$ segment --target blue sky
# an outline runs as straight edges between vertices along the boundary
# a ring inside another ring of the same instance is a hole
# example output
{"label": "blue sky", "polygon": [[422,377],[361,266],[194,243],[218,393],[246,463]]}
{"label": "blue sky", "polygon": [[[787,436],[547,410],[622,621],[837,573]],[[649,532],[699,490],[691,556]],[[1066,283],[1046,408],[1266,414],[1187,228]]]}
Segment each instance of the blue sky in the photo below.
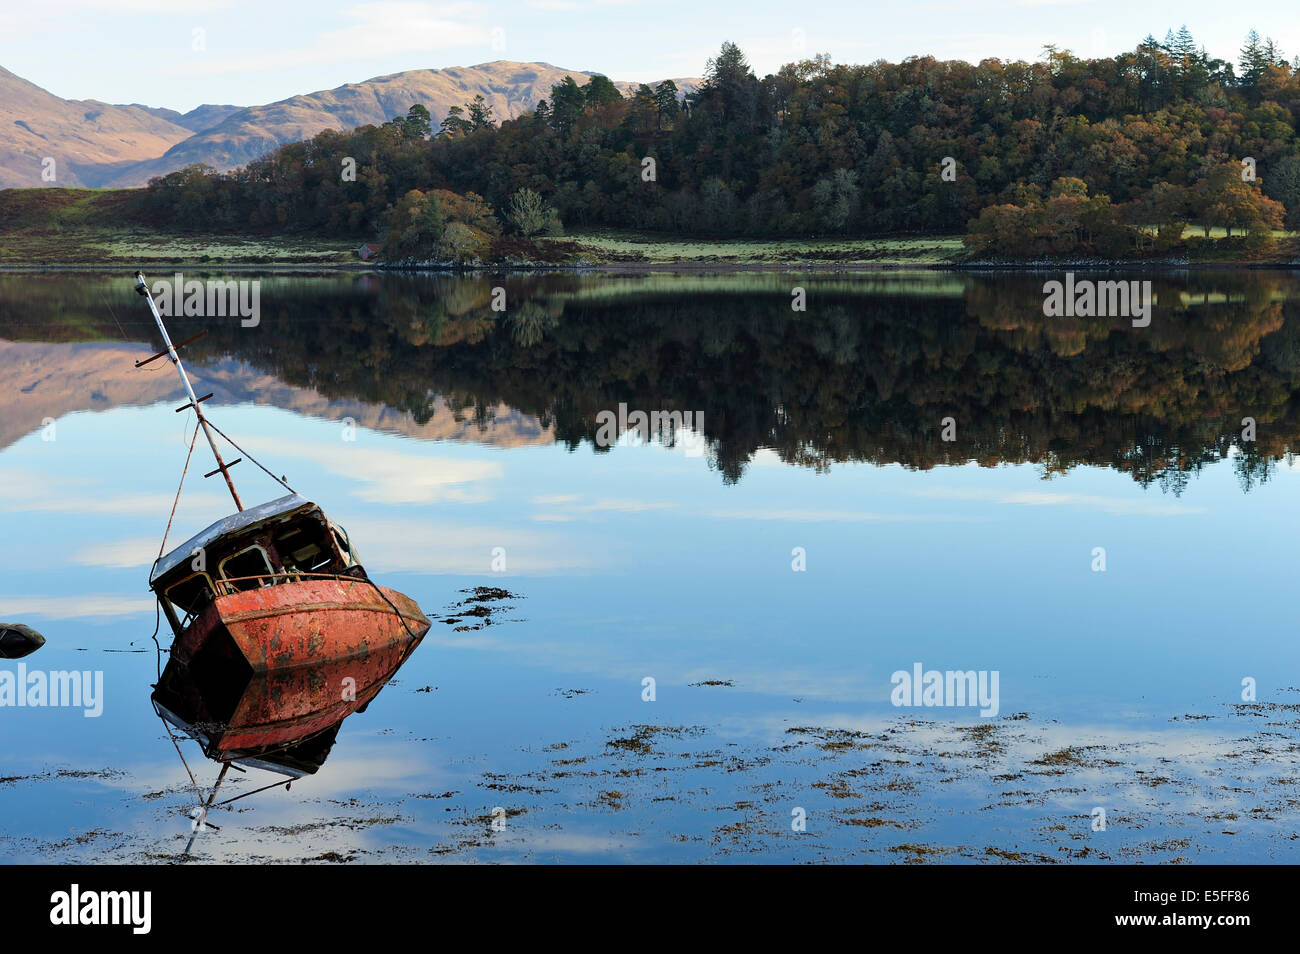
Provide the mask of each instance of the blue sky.
{"label": "blue sky", "polygon": [[1277,40],[1288,57],[1300,53],[1300,7],[1279,4],[1255,6],[1195,0],[1134,5],[1118,0],[1005,0],[972,4],[960,2],[699,3],[676,0],[526,0],[517,3],[384,1],[332,3],[317,0],[50,0],[35,4],[5,3],[0,9],[0,65],[64,97],[189,109],[203,102],[258,104],[402,70],[476,64],[493,60],[544,61],[566,68],[604,72],[617,79],[651,81],[667,76],[700,75],[707,59],[727,38],[741,45],[761,74],[788,62],[825,51],[837,62],[867,62],[925,53],[974,61],[987,57],[1035,59],[1048,42],[1083,55],[1109,55],[1134,46],[1143,36],[1185,23],[1214,56],[1233,59],[1250,27]]}

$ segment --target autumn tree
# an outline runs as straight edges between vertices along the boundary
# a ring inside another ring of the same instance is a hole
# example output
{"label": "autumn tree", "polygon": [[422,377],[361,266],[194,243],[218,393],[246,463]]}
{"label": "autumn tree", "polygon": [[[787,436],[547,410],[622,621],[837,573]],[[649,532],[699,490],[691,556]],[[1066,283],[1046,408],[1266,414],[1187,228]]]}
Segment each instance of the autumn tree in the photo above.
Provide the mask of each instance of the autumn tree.
{"label": "autumn tree", "polygon": [[441,203],[437,196],[412,189],[395,205],[388,217],[388,231],[383,244],[384,258],[389,261],[424,260],[432,259],[437,245],[442,238],[447,224]]}
{"label": "autumn tree", "polygon": [[1270,237],[1270,229],[1281,228],[1284,211],[1281,203],[1269,198],[1260,190],[1258,181],[1248,182],[1243,179],[1241,165],[1229,162],[1214,166],[1207,175],[1197,181],[1190,193],[1190,206],[1193,216],[1203,230],[1204,237],[1208,238],[1213,228],[1223,228],[1230,238],[1234,228],[1252,234],[1263,241]]}

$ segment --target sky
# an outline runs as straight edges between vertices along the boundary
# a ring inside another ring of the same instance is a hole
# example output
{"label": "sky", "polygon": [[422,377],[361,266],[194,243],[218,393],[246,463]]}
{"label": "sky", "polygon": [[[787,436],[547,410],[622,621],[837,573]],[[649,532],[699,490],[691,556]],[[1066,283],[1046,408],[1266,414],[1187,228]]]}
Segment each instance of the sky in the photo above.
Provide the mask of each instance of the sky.
{"label": "sky", "polygon": [[739,44],[760,76],[792,61],[827,52],[835,62],[859,63],[929,54],[945,59],[1037,59],[1046,43],[1070,49],[1079,55],[1110,55],[1132,48],[1144,37],[1186,24],[1212,56],[1235,60],[1245,34],[1252,27],[1276,40],[1289,58],[1300,52],[1300,6],[1227,4],[1211,0],[1161,1],[1135,6],[1124,0],[996,0],[992,2],[775,2],[684,2],[680,0],[524,0],[514,3],[369,0],[339,3],[316,0],[49,0],[34,4],[6,0],[0,7],[0,66],[64,98],[161,106],[186,111],[202,103],[260,104],[404,70],[474,65],[495,60],[540,61],[571,69],[602,72],[618,80],[653,82],[666,77],[698,76],[724,40]]}

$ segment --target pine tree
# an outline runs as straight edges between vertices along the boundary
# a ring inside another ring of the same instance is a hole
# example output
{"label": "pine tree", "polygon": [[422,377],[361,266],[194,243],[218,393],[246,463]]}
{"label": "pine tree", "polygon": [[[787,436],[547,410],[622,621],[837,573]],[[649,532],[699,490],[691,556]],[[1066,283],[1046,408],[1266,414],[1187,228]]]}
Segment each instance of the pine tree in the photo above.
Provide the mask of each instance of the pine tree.
{"label": "pine tree", "polygon": [[410,139],[427,139],[431,133],[431,117],[427,108],[421,104],[413,104],[410,108],[403,124],[403,131],[405,136]]}
{"label": "pine tree", "polygon": [[743,53],[735,43],[724,42],[717,57],[711,59],[706,63],[705,81],[700,100],[719,98],[725,115],[732,119],[746,120],[752,118],[757,96],[757,81]]}
{"label": "pine tree", "polygon": [[666,79],[653,90],[659,116],[659,125],[662,126],[664,120],[672,121],[676,117],[680,110],[678,98],[678,89],[672,79]]}
{"label": "pine tree", "polygon": [[1262,55],[1265,62],[1265,66],[1270,67],[1285,65],[1285,57],[1273,39],[1269,37],[1265,39],[1262,51]]}
{"label": "pine tree", "polygon": [[612,81],[602,74],[594,74],[585,87],[585,101],[587,106],[593,107],[620,100],[624,98]]}
{"label": "pine tree", "polygon": [[460,106],[454,105],[449,108],[447,115],[440,124],[440,135],[449,138],[454,138],[469,132],[472,127],[470,122],[464,118],[464,109]]}
{"label": "pine tree", "polygon": [[484,98],[481,94],[477,94],[472,103],[467,103],[470,127],[474,130],[478,130],[492,127],[494,123],[493,116],[493,107]]}
{"label": "pine tree", "polygon": [[561,133],[567,135],[573,124],[582,114],[586,101],[583,90],[570,75],[552,88],[551,103],[551,123]]}
{"label": "pine tree", "polygon": [[1268,65],[1259,34],[1252,28],[1246,36],[1246,44],[1241,50],[1239,63],[1240,69],[1240,82],[1245,87],[1253,89],[1257,87],[1267,65]]}

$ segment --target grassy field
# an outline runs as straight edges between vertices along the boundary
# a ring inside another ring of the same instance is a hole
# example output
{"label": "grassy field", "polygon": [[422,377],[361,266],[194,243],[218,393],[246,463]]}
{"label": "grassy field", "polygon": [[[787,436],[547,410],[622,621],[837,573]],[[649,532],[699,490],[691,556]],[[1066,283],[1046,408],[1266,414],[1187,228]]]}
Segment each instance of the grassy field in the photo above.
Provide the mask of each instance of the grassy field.
{"label": "grassy field", "polygon": [[963,248],[960,237],[923,237],[863,239],[790,240],[675,238],[649,233],[608,230],[581,230],[570,232],[564,240],[576,242],[594,251],[599,258],[659,265],[670,264],[777,265],[795,263],[905,265],[934,265],[949,262]]}
{"label": "grassy field", "polygon": [[88,265],[107,267],[122,267],[197,264],[230,265],[304,265],[333,266],[357,262],[350,243],[329,240],[288,237],[265,238],[214,235],[210,236],[169,235],[142,229],[117,229],[101,227],[87,227],[81,229],[34,233],[0,232],[0,266],[49,266]]}
{"label": "grassy field", "polygon": [[127,190],[47,189],[0,190],[0,266],[72,266],[121,267],[200,264],[225,265],[293,265],[332,266],[356,262],[353,241],[293,236],[205,235],[170,232],[129,223],[134,196]]}

